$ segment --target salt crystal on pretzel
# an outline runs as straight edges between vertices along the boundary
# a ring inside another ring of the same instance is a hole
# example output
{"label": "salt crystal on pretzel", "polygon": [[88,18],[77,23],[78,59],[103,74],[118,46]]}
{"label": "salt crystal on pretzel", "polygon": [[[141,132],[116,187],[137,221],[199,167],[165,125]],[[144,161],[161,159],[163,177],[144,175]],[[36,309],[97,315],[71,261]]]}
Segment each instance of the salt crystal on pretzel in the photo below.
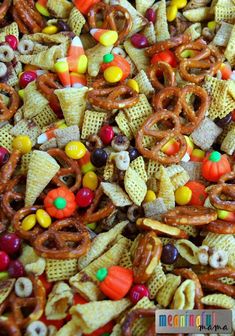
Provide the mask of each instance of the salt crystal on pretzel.
{"label": "salt crystal on pretzel", "polygon": [[93,77],[96,77],[98,74],[100,70],[100,67],[103,61],[103,56],[107,54],[110,54],[113,47],[114,46],[104,46],[100,44],[98,44],[96,45],[90,49],[88,49],[87,48],[86,53],[88,60],[88,74]]}
{"label": "salt crystal on pretzel", "polygon": [[61,1],[53,0],[48,0],[47,3],[47,8],[53,15],[53,17],[61,18],[65,19],[68,18],[73,6],[71,2],[67,0],[59,0]]}
{"label": "salt crystal on pretzel", "polygon": [[183,12],[184,17],[191,22],[200,22],[207,21],[211,19],[213,19],[213,15],[211,14],[210,9],[209,7],[199,7],[201,8],[191,9],[187,10]]}
{"label": "salt crystal on pretzel", "polygon": [[169,273],[167,274],[166,275],[166,280],[163,287],[160,288],[157,293],[156,297],[156,301],[165,308],[169,306],[172,300],[176,290],[179,286],[181,281],[181,277]]}
{"label": "salt crystal on pretzel", "polygon": [[133,79],[137,82],[139,87],[140,93],[144,94],[146,97],[150,97],[154,92],[154,89],[147,75],[144,70],[141,70]]}
{"label": "salt crystal on pretzel", "polygon": [[55,175],[59,171],[60,167],[54,159],[50,155],[45,152],[35,150],[30,160],[27,176],[26,186],[25,205],[28,206],[33,205],[35,201],[40,194],[46,186]]}
{"label": "salt crystal on pretzel", "polygon": [[187,279],[178,287],[174,295],[173,300],[171,304],[171,309],[193,309],[195,304],[195,292],[196,288],[195,283],[193,280]]}
{"label": "salt crystal on pretzel", "polygon": [[69,88],[59,89],[55,90],[55,93],[59,100],[67,126],[76,125],[81,126],[84,114],[86,107],[86,103],[85,96],[89,88],[85,87],[81,87],[83,88]]}
{"label": "salt crystal on pretzel", "polygon": [[[68,308],[72,305],[73,301],[73,295],[72,290],[66,283],[61,281],[62,282],[58,282],[53,286],[52,290],[48,296],[48,297],[45,309],[45,314],[47,319],[50,320],[59,320],[65,318],[67,315]],[[60,304],[62,300],[63,304]]]}
{"label": "salt crystal on pretzel", "polygon": [[141,205],[142,201],[143,201],[147,191],[147,187],[145,182],[136,171],[129,166],[129,167],[125,173],[124,182],[125,189],[130,198],[133,202],[135,204],[139,206]]}
{"label": "salt crystal on pretzel", "polygon": [[168,210],[175,207],[175,203],[174,187],[169,176],[166,169],[162,165],[160,168],[160,180],[158,197],[162,198]]}
{"label": "salt crystal on pretzel", "polygon": [[70,313],[73,317],[77,325],[81,327],[83,333],[90,333],[101,327],[112,320],[116,318],[126,309],[132,304],[128,299],[124,298],[125,299],[115,301],[107,300],[103,301],[91,302],[84,304],[78,304],[70,309]]}
{"label": "salt crystal on pretzel", "polygon": [[166,0],[161,0],[159,3],[157,10],[156,17],[155,27],[157,42],[166,40],[170,38],[170,34],[169,34],[167,18],[166,13]]}
{"label": "salt crystal on pretzel", "polygon": [[68,22],[67,22],[72,31],[78,36],[79,36],[83,27],[86,22],[85,18],[84,17],[80,11],[75,7],[73,7],[69,15]]}
{"label": "salt crystal on pretzel", "polygon": [[128,196],[119,185],[115,183],[101,182],[101,186],[104,192],[111,200],[114,205],[120,207],[124,207],[132,204],[132,202]]}
{"label": "salt crystal on pretzel", "polygon": [[107,115],[105,112],[100,112],[88,110],[87,109],[84,113],[84,116],[82,126],[81,138],[83,139],[87,139],[90,135],[94,134],[98,134],[99,131]]}
{"label": "salt crystal on pretzel", "polygon": [[26,119],[30,119],[36,116],[48,105],[48,101],[37,89],[37,87],[35,81],[30,83],[29,83],[25,89],[24,90],[24,101],[23,112],[24,116]]}
{"label": "salt crystal on pretzel", "polygon": [[145,51],[145,49],[138,49],[133,46],[130,40],[126,40],[124,43],[124,47],[127,53],[136,66],[139,71],[143,70],[142,69],[146,72],[149,64],[149,59],[146,54]]}
{"label": "salt crystal on pretzel", "polygon": [[194,265],[199,264],[198,255],[198,247],[190,241],[185,239],[180,239],[175,243],[175,247],[176,247],[180,255],[190,263]]}
{"label": "salt crystal on pretzel", "polygon": [[206,305],[214,306],[225,309],[230,309],[234,308],[235,302],[235,300],[229,296],[228,296],[224,294],[212,294],[206,296],[201,299],[201,302]]}
{"label": "salt crystal on pretzel", "polygon": [[81,270],[88,266],[92,261],[100,257],[105,251],[108,247],[116,241],[118,236],[122,231],[128,223],[126,220],[115,225],[116,226],[107,232],[101,233],[95,237],[91,244],[90,250],[88,251],[86,255],[83,256],[78,259],[78,270]]}

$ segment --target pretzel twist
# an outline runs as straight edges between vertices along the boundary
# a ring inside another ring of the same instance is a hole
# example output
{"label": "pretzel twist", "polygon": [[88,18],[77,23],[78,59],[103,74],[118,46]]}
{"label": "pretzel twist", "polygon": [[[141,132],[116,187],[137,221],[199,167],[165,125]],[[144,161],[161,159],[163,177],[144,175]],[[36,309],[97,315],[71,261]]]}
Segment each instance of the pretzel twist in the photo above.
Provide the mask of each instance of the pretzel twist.
{"label": "pretzel twist", "polygon": [[172,209],[170,210],[165,214],[163,216],[164,221],[168,224],[175,225],[193,225],[198,226],[207,224],[217,219],[217,213],[214,209],[208,208],[206,208],[202,206],[179,206]]}
{"label": "pretzel twist", "polygon": [[146,51],[147,55],[151,57],[152,56],[157,53],[170,49],[174,48],[178,46],[189,42],[191,39],[190,35],[186,34],[184,34],[176,36],[164,41],[158,42],[152,46],[146,49]]}
{"label": "pretzel twist", "polygon": [[7,12],[11,5],[12,1],[13,0],[4,0],[0,6],[0,20],[4,19],[5,15],[6,17]]}
{"label": "pretzel twist", "polygon": [[7,94],[9,97],[10,101],[9,106],[6,106],[3,101],[1,97],[0,98],[0,122],[9,120],[13,117],[17,110],[20,104],[20,99],[18,93],[10,86],[4,83],[0,83],[0,91]]}
{"label": "pretzel twist", "polygon": [[[160,90],[166,87],[171,87],[176,86],[176,83],[175,74],[172,67],[167,63],[165,62],[160,62],[160,61],[156,63],[152,65],[151,65],[148,71],[148,75],[153,86],[158,90]],[[159,79],[159,74],[163,75],[164,81],[163,85]]]}
{"label": "pretzel twist", "polygon": [[13,150],[8,161],[7,162],[2,168],[0,172],[0,194],[4,192],[6,190],[7,186],[15,171],[17,165],[22,155],[22,153],[18,150]]}

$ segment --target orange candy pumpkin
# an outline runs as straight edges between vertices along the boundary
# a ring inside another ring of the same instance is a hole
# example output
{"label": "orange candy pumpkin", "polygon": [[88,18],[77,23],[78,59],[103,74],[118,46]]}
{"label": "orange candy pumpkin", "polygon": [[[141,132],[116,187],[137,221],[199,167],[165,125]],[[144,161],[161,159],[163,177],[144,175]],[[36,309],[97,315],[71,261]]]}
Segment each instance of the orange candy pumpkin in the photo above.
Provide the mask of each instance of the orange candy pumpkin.
{"label": "orange candy pumpkin", "polygon": [[220,178],[222,176],[227,173],[231,172],[231,167],[226,154],[222,155],[219,152],[215,151],[206,156],[202,163],[202,176],[209,181],[213,182],[217,182]]}
{"label": "orange candy pumpkin", "polygon": [[101,70],[104,71],[108,68],[112,66],[116,66],[120,68],[122,70],[123,74],[121,80],[124,80],[130,75],[131,67],[130,63],[122,56],[117,54],[105,54],[103,58],[103,62],[101,66]]}
{"label": "orange candy pumpkin", "polygon": [[44,203],[45,209],[51,217],[58,218],[56,219],[61,219],[69,217],[73,214],[76,208],[75,195],[68,189],[64,187],[59,187],[59,188],[51,190],[47,195],[44,200]]}
{"label": "orange candy pumpkin", "polygon": [[88,14],[89,11],[92,6],[97,3],[101,1],[99,0],[74,0],[73,2],[75,6],[81,13],[85,15]]}
{"label": "orange candy pumpkin", "polygon": [[99,286],[102,292],[109,298],[113,300],[119,300],[123,298],[127,294],[131,287],[133,283],[133,271],[120,266],[112,266],[107,269],[108,268],[102,268],[97,271],[96,276],[99,281],[100,281]]}

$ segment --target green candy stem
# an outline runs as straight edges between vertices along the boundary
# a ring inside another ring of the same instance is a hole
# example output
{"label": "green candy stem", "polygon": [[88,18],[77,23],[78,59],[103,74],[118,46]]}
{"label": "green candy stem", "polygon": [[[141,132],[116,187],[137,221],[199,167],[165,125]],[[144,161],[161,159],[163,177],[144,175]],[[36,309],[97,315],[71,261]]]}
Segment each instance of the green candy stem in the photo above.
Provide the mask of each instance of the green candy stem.
{"label": "green candy stem", "polygon": [[213,162],[219,162],[221,158],[221,154],[217,151],[215,151],[211,153],[209,157],[209,160]]}
{"label": "green candy stem", "polygon": [[113,61],[114,59],[114,55],[112,54],[107,54],[103,56],[103,62],[105,63],[109,63]]}
{"label": "green candy stem", "polygon": [[108,275],[108,271],[107,268],[101,268],[97,271],[96,276],[97,280],[101,281],[100,282],[104,280],[107,276]]}
{"label": "green candy stem", "polygon": [[53,203],[56,208],[60,210],[64,209],[66,207],[67,203],[66,199],[62,197],[57,197],[54,201]]}

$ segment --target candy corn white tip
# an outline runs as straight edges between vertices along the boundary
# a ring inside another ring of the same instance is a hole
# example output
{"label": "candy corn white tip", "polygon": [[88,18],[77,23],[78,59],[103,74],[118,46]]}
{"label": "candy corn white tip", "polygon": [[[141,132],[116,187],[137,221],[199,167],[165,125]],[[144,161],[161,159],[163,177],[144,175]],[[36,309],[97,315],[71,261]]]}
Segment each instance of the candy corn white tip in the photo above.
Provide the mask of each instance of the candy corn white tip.
{"label": "candy corn white tip", "polygon": [[190,157],[188,153],[185,153],[185,154],[181,160],[181,161],[186,162],[190,161]]}
{"label": "candy corn white tip", "polygon": [[81,40],[78,36],[76,36],[72,39],[71,46],[78,47],[84,48],[83,47]]}
{"label": "candy corn white tip", "polygon": [[46,142],[48,139],[47,140],[47,135],[44,133],[42,134],[37,138],[37,142],[38,144],[42,144]]}
{"label": "candy corn white tip", "polygon": [[76,88],[81,88],[85,86],[80,83],[75,83],[71,85],[73,86],[71,87]]}

